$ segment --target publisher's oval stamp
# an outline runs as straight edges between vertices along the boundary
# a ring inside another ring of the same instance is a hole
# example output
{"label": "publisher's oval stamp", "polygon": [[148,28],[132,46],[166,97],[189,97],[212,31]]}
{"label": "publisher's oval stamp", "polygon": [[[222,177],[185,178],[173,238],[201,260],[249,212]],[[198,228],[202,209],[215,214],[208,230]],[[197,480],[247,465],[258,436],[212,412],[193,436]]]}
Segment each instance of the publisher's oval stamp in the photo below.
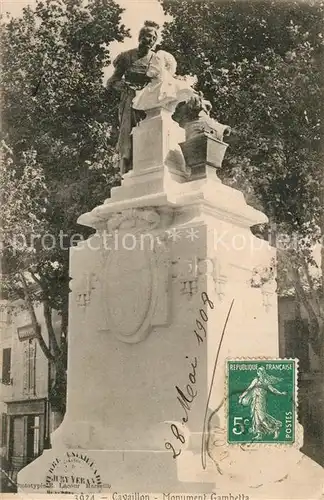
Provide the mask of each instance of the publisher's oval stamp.
{"label": "publisher's oval stamp", "polygon": [[62,457],[58,457],[53,460],[48,470],[46,477],[46,486],[49,493],[101,493],[103,485],[100,474],[98,471],[94,461],[88,457],[86,453],[81,451],[67,451]]}
{"label": "publisher's oval stamp", "polygon": [[282,444],[293,445],[296,440],[297,416],[297,379],[298,359],[257,359],[241,359],[227,359],[226,364],[227,418],[227,443],[232,444]]}

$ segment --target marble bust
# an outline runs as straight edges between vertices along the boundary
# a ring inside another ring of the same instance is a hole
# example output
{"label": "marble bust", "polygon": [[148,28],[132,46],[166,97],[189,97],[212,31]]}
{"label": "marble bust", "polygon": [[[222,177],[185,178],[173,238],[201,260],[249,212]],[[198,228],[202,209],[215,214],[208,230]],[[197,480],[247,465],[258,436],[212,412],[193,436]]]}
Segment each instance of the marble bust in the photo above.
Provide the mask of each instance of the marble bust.
{"label": "marble bust", "polygon": [[187,101],[194,96],[195,92],[192,87],[196,81],[195,77],[186,76],[182,77],[175,76],[177,65],[175,58],[169,53],[160,49],[152,57],[148,66],[147,75],[152,79],[143,89],[136,91],[136,95],[133,100],[133,108],[139,110],[145,111],[156,108],[166,108],[173,112],[178,103]]}

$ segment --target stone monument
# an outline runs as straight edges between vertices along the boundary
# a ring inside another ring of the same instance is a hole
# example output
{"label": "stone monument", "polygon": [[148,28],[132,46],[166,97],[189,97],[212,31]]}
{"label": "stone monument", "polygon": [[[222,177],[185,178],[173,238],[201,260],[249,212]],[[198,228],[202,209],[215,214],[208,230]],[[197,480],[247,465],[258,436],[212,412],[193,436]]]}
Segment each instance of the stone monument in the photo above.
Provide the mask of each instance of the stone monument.
{"label": "stone monument", "polygon": [[21,491],[31,491],[33,483],[40,492],[70,492],[139,493],[196,493],[243,494],[258,498],[320,498],[322,469],[291,446],[230,447],[223,436],[226,427],[225,392],[225,358],[278,357],[278,331],[276,286],[274,278],[256,285],[255,276],[272,266],[276,252],[268,243],[254,236],[249,228],[267,221],[267,217],[247,204],[241,192],[222,184],[217,175],[227,146],[222,137],[230,130],[209,117],[209,106],[193,106],[195,113],[183,128],[171,118],[177,104],[197,97],[189,80],[174,79],[174,60],[167,53],[159,53],[151,69],[155,78],[134,98],[134,106],[146,113],[146,118],[133,129],[133,169],[125,174],[121,186],[112,189],[111,197],[91,212],[81,215],[78,222],[95,229],[97,233],[71,250],[70,273],[72,277],[69,314],[68,390],[66,415],[61,425],[52,435],[52,448],[20,472],[18,479]]}

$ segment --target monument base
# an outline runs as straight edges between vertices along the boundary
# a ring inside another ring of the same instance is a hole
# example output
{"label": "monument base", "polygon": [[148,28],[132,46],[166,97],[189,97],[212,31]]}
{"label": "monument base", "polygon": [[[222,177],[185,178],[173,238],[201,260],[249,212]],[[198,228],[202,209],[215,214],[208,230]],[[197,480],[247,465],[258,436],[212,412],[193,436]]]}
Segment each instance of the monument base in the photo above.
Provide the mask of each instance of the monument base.
{"label": "monument base", "polygon": [[52,449],[44,452],[41,456],[18,473],[18,491],[23,494],[32,492],[54,494],[91,494],[109,495],[127,493],[149,494],[154,493],[170,493],[211,492],[213,487],[211,482],[196,484],[194,470],[190,481],[182,482],[178,479],[176,461],[170,461],[169,453],[162,451],[148,451],[88,450],[78,449],[72,450]]}
{"label": "monument base", "polygon": [[170,494],[205,494],[217,496],[232,495],[236,498],[240,498],[267,499],[304,499],[313,500],[322,498],[323,490],[323,468],[295,449],[280,449],[273,447],[257,451],[254,460],[251,454],[241,451],[241,461],[230,463],[228,470],[217,471],[213,460],[208,460],[206,469],[201,468],[201,454],[186,451],[178,461],[170,462],[169,454],[162,451],[141,451],[61,450],[56,449],[44,451],[43,455],[27,466],[19,473],[18,492],[22,493],[73,494],[86,494],[107,495],[118,500],[118,496],[128,492],[134,495],[134,500],[142,500],[141,496],[156,494],[165,499]]}

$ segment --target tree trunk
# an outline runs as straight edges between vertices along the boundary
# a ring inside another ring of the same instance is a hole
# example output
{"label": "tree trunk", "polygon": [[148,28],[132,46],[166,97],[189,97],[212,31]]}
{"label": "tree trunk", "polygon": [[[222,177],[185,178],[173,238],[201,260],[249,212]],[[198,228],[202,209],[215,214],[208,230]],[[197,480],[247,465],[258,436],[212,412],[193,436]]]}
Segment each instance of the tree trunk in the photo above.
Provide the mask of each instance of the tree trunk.
{"label": "tree trunk", "polygon": [[58,358],[54,364],[55,373],[53,382],[51,385],[49,392],[49,399],[52,410],[60,414],[63,419],[66,408],[67,381],[66,376],[66,360],[62,358]]}
{"label": "tree trunk", "polygon": [[33,303],[30,297],[27,283],[23,273],[20,273],[21,279],[23,286],[24,291],[25,303],[29,312],[35,335],[38,341],[42,351],[46,358],[50,360],[50,361],[54,361],[55,358],[51,351],[50,347],[47,346],[45,341],[41,333],[41,329],[38,323]]}
{"label": "tree trunk", "polygon": [[[49,339],[48,347],[41,333],[41,329],[38,323],[33,303],[29,294],[28,285],[26,280],[21,272],[21,280],[23,285],[26,305],[30,315],[35,334],[44,355],[49,361],[54,369],[55,374],[53,384],[51,378],[48,382],[49,386],[48,397],[51,410],[59,414],[62,420],[65,413],[66,403],[66,355],[65,342],[62,350],[57,341],[52,321],[52,310],[47,300],[43,300],[43,307],[44,317]],[[67,328],[67,315],[63,316]]]}

